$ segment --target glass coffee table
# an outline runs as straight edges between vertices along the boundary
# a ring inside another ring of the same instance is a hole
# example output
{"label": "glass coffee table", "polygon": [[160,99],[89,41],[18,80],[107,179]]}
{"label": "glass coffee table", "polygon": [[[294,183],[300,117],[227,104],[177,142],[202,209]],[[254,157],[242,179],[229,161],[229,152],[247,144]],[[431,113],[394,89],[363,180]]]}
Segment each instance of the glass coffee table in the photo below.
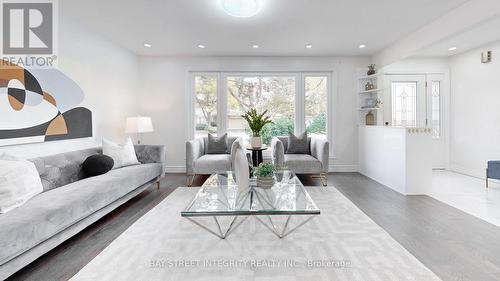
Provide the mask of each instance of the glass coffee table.
{"label": "glass coffee table", "polygon": [[[316,205],[300,181],[293,172],[286,170],[274,173],[275,184],[270,188],[257,187],[255,178],[250,179],[250,187],[243,189],[238,187],[232,172],[219,173],[210,176],[205,182],[194,198],[185,209],[181,212],[181,216],[220,238],[224,239],[247,219],[252,216],[278,237],[283,238],[305,224],[320,213],[320,209]],[[203,217],[211,217],[214,224],[215,231],[198,221]],[[280,230],[273,221],[273,216],[285,216],[285,224]],[[218,217],[232,217],[226,231],[221,226]],[[298,223],[292,226],[291,220],[298,220]]]}

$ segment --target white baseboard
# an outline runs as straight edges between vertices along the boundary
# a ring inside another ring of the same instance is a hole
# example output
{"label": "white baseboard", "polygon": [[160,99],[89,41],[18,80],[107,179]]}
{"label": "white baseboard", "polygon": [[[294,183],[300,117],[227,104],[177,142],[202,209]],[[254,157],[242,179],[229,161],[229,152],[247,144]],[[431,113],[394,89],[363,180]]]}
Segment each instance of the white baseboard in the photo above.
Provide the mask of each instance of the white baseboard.
{"label": "white baseboard", "polygon": [[456,163],[451,163],[450,166],[450,170],[458,173],[474,177],[482,179],[485,179],[486,175],[486,168],[481,170],[482,169],[476,169],[470,168],[455,164]]}
{"label": "white baseboard", "polygon": [[186,167],[184,166],[168,166],[167,164],[166,169],[166,173],[185,173],[186,171]]}
{"label": "white baseboard", "polygon": [[332,164],[334,165],[329,165],[329,172],[358,172],[358,166],[356,165],[338,165]]}
{"label": "white baseboard", "polygon": [[[357,172],[358,170],[358,166],[356,165],[330,165],[329,168],[329,172]],[[166,172],[169,173],[184,173],[187,171],[186,170],[185,166],[168,166],[167,164],[166,168]]]}

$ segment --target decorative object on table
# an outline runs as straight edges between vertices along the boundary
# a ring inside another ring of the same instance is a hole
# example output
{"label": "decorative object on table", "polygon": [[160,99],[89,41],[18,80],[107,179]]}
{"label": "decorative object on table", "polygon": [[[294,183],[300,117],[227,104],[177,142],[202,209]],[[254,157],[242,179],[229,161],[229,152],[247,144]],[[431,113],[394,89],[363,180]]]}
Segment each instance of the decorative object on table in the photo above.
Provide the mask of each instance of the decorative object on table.
{"label": "decorative object on table", "polygon": [[273,123],[270,118],[270,116],[266,116],[267,110],[260,114],[258,114],[256,109],[251,109],[244,114],[240,116],[246,120],[253,135],[251,141],[252,147],[257,148],[261,147],[262,145],[261,131],[265,125]]}
{"label": "decorative object on table", "polygon": [[257,178],[257,187],[264,188],[271,188],[274,184],[274,172],[276,171],[275,166],[270,162],[266,162],[268,163],[262,163],[255,169],[255,173]]}
{"label": "decorative object on table", "polygon": [[227,153],[228,149],[227,148],[227,133],[219,137],[213,136],[213,135],[209,133],[208,135],[207,150],[207,154],[223,154]]}
{"label": "decorative object on table", "polygon": [[370,111],[366,114],[365,119],[365,123],[367,126],[371,126],[376,125],[375,122],[375,117],[373,113],[371,112],[373,111]]}
{"label": "decorative object on table", "polygon": [[86,158],[82,165],[82,169],[87,177],[91,177],[100,175],[104,174],[108,172],[113,168],[114,164],[114,160],[110,156],[102,154],[96,154],[90,156]]}
{"label": "decorative object on table", "polygon": [[0,121],[0,146],[26,143],[41,142],[92,137],[92,114],[90,110],[80,106],[85,97],[84,93],[79,85],[59,70],[54,68],[39,68],[27,69],[5,60],[0,60],[0,96],[1,100],[0,105],[1,116]]}
{"label": "decorative object on table", "polygon": [[369,66],[368,64],[368,69],[367,74],[368,76],[376,74],[376,64],[370,64]]}
{"label": "decorative object on table", "polygon": [[6,213],[22,205],[27,201],[39,193],[43,192],[43,186],[38,172],[33,162],[3,153],[4,154],[0,154],[0,214]]}
{"label": "decorative object on table", "polygon": [[124,144],[118,144],[103,138],[102,145],[103,154],[111,157],[114,161],[113,169],[116,169],[122,167],[141,164],[140,163],[137,158],[135,151],[134,146],[130,137],[128,137]]}
{"label": "decorative object on table", "polygon": [[250,187],[249,182],[249,167],[247,158],[243,149],[240,147],[236,149],[234,161],[234,175],[236,183],[238,187],[238,198],[248,193]]}
{"label": "decorative object on table", "polygon": [[500,161],[488,161],[487,165],[486,174],[486,186],[488,189],[488,179],[493,179],[500,180]]}
{"label": "decorative object on table", "polygon": [[375,89],[375,85],[371,82],[367,82],[365,85],[365,90],[367,91]]}
{"label": "decorative object on table", "polygon": [[128,117],[126,120],[126,133],[130,133],[130,134],[134,133],[137,134],[137,138],[138,144],[141,144],[141,134],[144,133],[154,132],[152,121],[150,117],[136,116],[138,117]]}
{"label": "decorative object on table", "polygon": [[252,151],[252,163],[253,167],[258,167],[263,161],[263,151],[268,149],[269,148],[265,145],[261,145],[263,146],[257,148],[250,146],[249,146],[245,149]]}

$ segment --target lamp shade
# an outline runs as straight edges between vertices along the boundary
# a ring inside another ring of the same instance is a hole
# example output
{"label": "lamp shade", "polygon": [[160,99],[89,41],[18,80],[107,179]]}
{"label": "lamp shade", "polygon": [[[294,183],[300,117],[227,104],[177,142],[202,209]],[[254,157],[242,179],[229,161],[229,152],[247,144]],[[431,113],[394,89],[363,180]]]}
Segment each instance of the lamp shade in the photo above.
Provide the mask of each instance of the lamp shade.
{"label": "lamp shade", "polygon": [[126,133],[143,133],[152,132],[154,131],[152,121],[150,117],[145,117],[140,116],[136,117],[128,117],[126,121]]}

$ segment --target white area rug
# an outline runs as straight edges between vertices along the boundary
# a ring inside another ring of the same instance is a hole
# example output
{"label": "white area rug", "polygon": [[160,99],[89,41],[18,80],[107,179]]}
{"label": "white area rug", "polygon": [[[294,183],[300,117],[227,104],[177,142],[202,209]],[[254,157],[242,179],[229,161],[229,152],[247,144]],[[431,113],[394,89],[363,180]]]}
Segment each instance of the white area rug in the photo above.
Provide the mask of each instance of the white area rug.
{"label": "white area rug", "polygon": [[129,228],[77,274],[71,280],[201,280],[213,281],[236,280],[274,280],[326,281],[337,280],[362,281],[414,280],[423,281],[440,279],[428,269],[338,191],[334,188],[308,187],[308,191],[321,210],[321,215],[313,219],[301,228],[283,239],[279,239],[272,233],[252,217],[247,220],[223,241],[180,216],[181,212],[199,189],[180,187],[158,205]]}

